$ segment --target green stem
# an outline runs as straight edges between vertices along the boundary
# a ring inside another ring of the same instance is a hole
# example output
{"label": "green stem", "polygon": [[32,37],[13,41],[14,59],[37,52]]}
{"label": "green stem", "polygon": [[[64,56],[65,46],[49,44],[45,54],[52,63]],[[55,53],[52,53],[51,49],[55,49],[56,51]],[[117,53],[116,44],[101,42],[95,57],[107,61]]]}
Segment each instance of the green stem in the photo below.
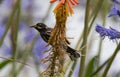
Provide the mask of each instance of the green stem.
{"label": "green stem", "polygon": [[16,70],[16,62],[15,61],[17,57],[17,52],[16,51],[17,47],[17,43],[18,31],[19,27],[20,13],[20,0],[18,0],[16,4],[17,4],[17,8],[16,19],[15,17],[16,22],[12,25],[11,32],[12,43],[13,49],[13,55],[12,53],[13,58],[14,62],[13,60],[13,65],[12,69],[13,73],[13,77],[17,77]]}
{"label": "green stem", "polygon": [[[94,13],[93,15],[95,16],[89,17],[92,18],[93,17],[92,22],[91,20],[90,26],[88,32],[88,36],[90,32],[90,31],[95,20],[97,16],[103,2],[103,1],[104,0],[100,1],[95,5],[97,5],[95,9],[94,9],[93,13]],[[83,36],[83,31],[82,34],[79,39],[77,43],[76,47],[77,49],[82,39],[81,36]],[[72,68],[72,70],[74,70],[76,65],[76,63],[73,63]],[[69,74],[69,77],[71,77],[72,73],[73,72],[69,72],[68,76]],[[82,41],[82,46],[80,48],[83,46],[83,42]],[[97,7],[98,6],[99,4],[99,7]],[[95,10],[95,13],[94,12]]]}
{"label": "green stem", "polygon": [[99,67],[96,71],[91,74],[90,77],[92,77],[98,73],[109,61],[111,58],[111,57],[108,59],[100,66]]}
{"label": "green stem", "polygon": [[[89,17],[89,9],[90,11],[89,6],[90,0],[87,0],[86,10],[85,17],[85,23],[83,37],[83,46],[85,46],[87,44],[87,40],[88,30],[88,23],[89,19],[88,21]],[[85,77],[82,75],[84,75],[85,61],[86,56],[82,56],[81,59],[81,60],[80,64],[81,62],[80,66],[79,77]],[[83,55],[86,55],[86,50],[87,52],[86,48],[88,47],[84,47],[82,52]]]}
{"label": "green stem", "polygon": [[113,63],[113,61],[115,58],[120,49],[120,42],[116,49],[111,58],[108,64],[105,69],[102,77],[106,77],[108,72],[110,68],[112,63]]}
{"label": "green stem", "polygon": [[[106,3],[104,0],[105,5],[104,3],[105,8],[104,6],[105,9],[103,14],[101,15],[103,15],[103,19],[101,20],[103,20],[103,24],[101,24],[105,26],[106,18],[107,13],[108,9],[107,11],[108,7],[108,1],[106,0]],[[98,53],[98,61],[97,65],[99,68],[100,60],[101,52],[102,46],[102,42],[103,44],[102,39],[100,39],[99,49],[97,50],[99,50]],[[99,73],[98,72],[97,77],[99,77]]]}
{"label": "green stem", "polygon": [[[39,67],[42,67],[40,66],[35,62],[38,60],[35,56],[34,53],[31,53],[31,55],[33,58],[35,63],[35,67],[37,72],[40,77],[41,77],[41,76],[40,72]],[[33,44],[32,48],[34,46],[37,41],[39,37],[37,36],[36,36],[33,41],[32,46]]]}
{"label": "green stem", "polygon": [[[99,2],[97,4],[98,7],[95,8],[96,11],[92,20],[90,24],[90,26],[88,31],[89,33],[95,20],[97,16],[99,11],[102,6],[104,0],[99,0]],[[94,11],[93,12],[94,14]]]}
{"label": "green stem", "polygon": [[[75,49],[78,48],[80,42],[81,42],[83,34],[83,31],[81,36],[80,36],[78,41],[75,47]],[[75,62],[77,61],[73,62],[71,69],[72,70],[74,70],[76,66],[77,62]],[[67,77],[71,77],[73,73],[73,71],[70,71]],[[80,48],[81,48],[81,47],[80,46]],[[70,62],[70,64],[71,64],[71,63]]]}
{"label": "green stem", "polygon": [[53,5],[51,4],[50,4],[46,13],[44,19],[43,17],[42,22],[45,22],[46,18],[47,18],[51,11],[51,9]]}
{"label": "green stem", "polygon": [[102,46],[102,39],[100,39],[99,47],[98,52],[98,64],[97,64],[99,67],[100,61],[101,52]]}
{"label": "green stem", "polygon": [[1,39],[0,40],[0,45],[1,47],[4,41],[4,39],[6,35],[7,34],[9,29],[11,25],[16,11],[18,7],[18,3],[17,2],[14,6],[14,7],[10,15],[10,17],[7,24],[6,25],[6,29]]}
{"label": "green stem", "polygon": [[[26,63],[28,61],[29,57],[31,54],[34,55],[32,52],[32,50],[36,42],[38,37],[35,37],[31,43],[29,43],[31,44],[26,47],[26,52],[22,55],[24,56],[22,56],[24,60],[23,63]],[[17,73],[18,75],[24,66],[24,64],[23,64],[18,68]]]}
{"label": "green stem", "polygon": [[[67,77],[71,77],[73,73],[73,71],[71,69]],[[73,69],[74,69],[77,62],[76,60],[73,64],[74,65],[70,68]]]}

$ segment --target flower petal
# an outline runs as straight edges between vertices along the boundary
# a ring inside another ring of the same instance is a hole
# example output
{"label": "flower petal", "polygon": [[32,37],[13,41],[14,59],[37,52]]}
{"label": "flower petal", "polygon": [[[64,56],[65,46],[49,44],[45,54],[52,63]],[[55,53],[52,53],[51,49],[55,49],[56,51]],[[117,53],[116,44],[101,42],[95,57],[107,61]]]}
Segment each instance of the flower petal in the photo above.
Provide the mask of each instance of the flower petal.
{"label": "flower petal", "polygon": [[97,24],[96,29],[96,30],[100,35],[102,38],[106,38],[104,37],[106,36],[110,37],[108,38],[112,40],[115,39],[119,39],[120,37],[120,32],[110,27],[110,29],[107,29]]}
{"label": "flower petal", "polygon": [[50,3],[53,3],[57,0],[50,0]]}
{"label": "flower petal", "polygon": [[70,14],[73,14],[74,12],[70,4],[70,2],[68,2],[68,6],[70,10]]}
{"label": "flower petal", "polygon": [[78,0],[74,0],[74,2],[78,5],[79,4]]}
{"label": "flower petal", "polygon": [[59,2],[53,11],[55,14],[57,11],[57,10],[62,4],[63,3]]}
{"label": "flower petal", "polygon": [[72,0],[70,0],[71,4],[74,5],[75,5],[75,2]]}
{"label": "flower petal", "polygon": [[108,16],[108,17],[115,16],[119,15],[120,17],[120,10],[118,10],[117,7],[116,9],[114,5],[111,9],[111,12]]}

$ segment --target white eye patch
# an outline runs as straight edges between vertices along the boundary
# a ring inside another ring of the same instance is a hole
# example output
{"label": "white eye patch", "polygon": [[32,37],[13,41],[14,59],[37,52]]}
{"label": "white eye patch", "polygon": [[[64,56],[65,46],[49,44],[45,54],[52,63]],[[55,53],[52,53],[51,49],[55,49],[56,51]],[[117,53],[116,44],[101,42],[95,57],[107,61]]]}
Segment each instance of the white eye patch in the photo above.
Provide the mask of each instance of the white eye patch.
{"label": "white eye patch", "polygon": [[42,29],[42,27],[38,26],[37,27],[38,29]]}

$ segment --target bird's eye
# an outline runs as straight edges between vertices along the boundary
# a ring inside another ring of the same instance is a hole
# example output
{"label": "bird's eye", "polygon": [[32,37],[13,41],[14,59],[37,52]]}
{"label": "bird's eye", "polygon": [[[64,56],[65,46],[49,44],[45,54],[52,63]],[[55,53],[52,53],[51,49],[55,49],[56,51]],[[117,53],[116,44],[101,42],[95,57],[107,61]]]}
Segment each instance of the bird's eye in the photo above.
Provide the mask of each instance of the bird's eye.
{"label": "bird's eye", "polygon": [[37,27],[40,29],[45,28],[45,25],[42,23],[37,23]]}
{"label": "bird's eye", "polygon": [[41,25],[41,23],[38,24]]}

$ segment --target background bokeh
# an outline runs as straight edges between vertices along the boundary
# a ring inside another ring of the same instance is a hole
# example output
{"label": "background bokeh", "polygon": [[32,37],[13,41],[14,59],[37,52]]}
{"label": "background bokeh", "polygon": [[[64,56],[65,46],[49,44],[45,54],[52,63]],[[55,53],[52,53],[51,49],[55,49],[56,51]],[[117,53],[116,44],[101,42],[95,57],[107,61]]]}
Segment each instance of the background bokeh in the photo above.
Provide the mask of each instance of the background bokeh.
{"label": "background bokeh", "polygon": [[[41,72],[46,68],[47,64],[43,64],[40,60],[46,56],[48,54],[43,54],[42,52],[49,49],[51,47],[46,47],[47,43],[43,41],[41,37],[38,32],[34,29],[29,27],[39,22],[42,22],[49,26],[53,28],[55,24],[55,16],[53,12],[53,10],[57,3],[52,4],[51,5],[49,0],[22,0],[18,1],[18,5],[16,5],[17,0],[0,0],[0,51],[0,77],[14,77],[16,74],[16,77],[41,77]],[[110,14],[111,8],[114,4],[112,0],[104,0],[103,4],[97,15],[90,32],[89,33],[87,45],[87,54],[82,56],[86,56],[85,71],[86,73],[88,65],[93,58],[98,55],[99,49],[99,47],[101,51],[99,54],[100,58],[95,58],[94,66],[94,70],[96,70],[98,65],[99,66],[105,62],[114,52],[117,46],[116,42],[116,40],[111,40],[108,38],[102,39],[99,35],[95,30],[95,28],[96,24],[100,24],[105,26],[107,28],[111,27],[119,31],[120,31],[120,17],[118,16],[112,17],[108,17],[109,12]],[[84,28],[86,1],[87,0],[79,0],[80,4],[75,6],[73,6],[74,14],[73,14],[68,17],[66,25],[67,25],[67,37],[69,37],[73,39],[69,39],[71,43],[70,47],[75,48],[78,43],[79,47],[75,49],[77,50],[81,50],[80,49],[81,42],[78,42],[80,37],[82,34]],[[107,77],[120,77],[120,53],[118,53],[114,60],[110,69]],[[79,58],[75,69],[72,73],[72,77],[78,77],[80,61],[81,58]],[[91,4],[89,8],[91,12],[91,17],[95,15],[94,14],[93,9],[95,8],[95,4],[96,4],[95,0],[91,0]],[[65,77],[68,77],[69,71],[70,69],[71,71],[71,67],[74,62],[70,62],[70,60],[68,56],[66,56],[66,64],[68,60],[70,63],[67,72],[65,73]],[[96,77],[102,77],[101,74],[105,68],[104,66],[103,68]],[[120,4],[118,4],[114,5],[118,8],[120,8]],[[17,38],[17,43],[14,43],[14,39],[15,41]],[[118,41],[119,43],[119,39],[117,39],[117,43]],[[101,41],[102,43],[100,47],[100,45]],[[16,9],[15,11],[14,13],[14,9]],[[11,58],[15,58],[14,60]],[[7,33],[6,34],[6,35],[3,34]],[[5,36],[4,38],[2,37]],[[85,76],[88,77],[90,76]]]}

